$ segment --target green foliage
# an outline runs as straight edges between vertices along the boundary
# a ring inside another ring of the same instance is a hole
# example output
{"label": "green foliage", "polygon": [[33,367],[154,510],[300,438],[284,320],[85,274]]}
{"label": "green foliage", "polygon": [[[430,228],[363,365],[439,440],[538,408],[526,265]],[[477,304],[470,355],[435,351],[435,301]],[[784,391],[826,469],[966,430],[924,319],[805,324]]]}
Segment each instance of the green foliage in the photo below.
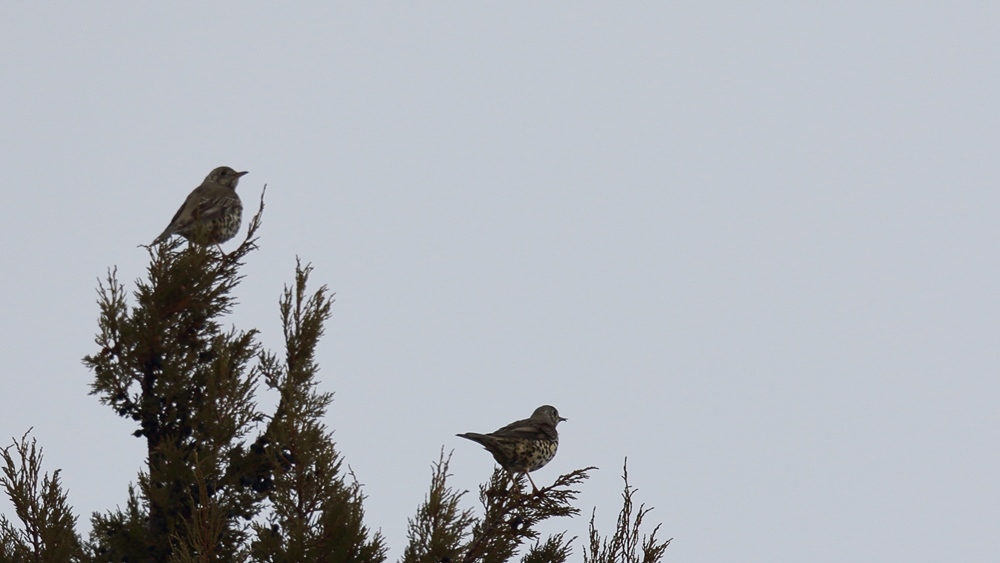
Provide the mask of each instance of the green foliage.
{"label": "green foliage", "polygon": [[438,462],[432,465],[432,475],[430,491],[424,501],[418,508],[416,517],[408,520],[408,542],[401,560],[404,563],[438,563],[444,560],[457,560],[465,540],[470,533],[471,527],[476,521],[470,509],[463,510],[458,506],[466,491],[456,491],[447,485],[448,471],[451,456],[446,457],[442,448]]}
{"label": "green foliage", "polygon": [[[92,549],[101,557],[113,560],[156,561],[342,561],[379,562],[386,558],[382,538],[363,525],[363,496],[357,483],[344,477],[331,434],[321,422],[333,395],[316,391],[315,348],[330,316],[331,300],[325,286],[310,296],[306,289],[310,268],[297,264],[294,288],[287,288],[279,304],[286,348],[283,360],[259,347],[254,330],[223,329],[221,320],[237,303],[232,293],[242,279],[238,269],[255,248],[261,213],[257,213],[242,244],[227,256],[215,248],[189,244],[181,251],[179,238],[149,249],[151,259],[147,279],[137,281],[131,307],[124,288],[112,271],[100,289],[99,352],[83,359],[95,374],[91,392],[120,415],[138,423],[134,435],[145,439],[148,451],[147,467],[131,492],[126,509],[93,516]],[[255,394],[260,383],[279,392],[280,402],[270,416],[256,408]]]}
{"label": "green foliage", "polygon": [[509,561],[525,541],[534,540],[521,561],[536,563],[558,563],[568,558],[572,539],[566,540],[563,533],[538,541],[537,524],[550,518],[579,515],[579,510],[571,505],[578,493],[573,487],[587,479],[593,467],[577,470],[557,478],[553,484],[534,493],[525,493],[526,479],[520,474],[514,477],[498,467],[487,484],[481,485],[479,497],[484,516],[476,517],[472,510],[459,508],[466,491],[457,491],[447,485],[450,456],[445,457],[443,450],[438,462],[433,465],[430,491],[408,526],[408,544],[401,559],[401,563],[480,562],[493,563]]}
{"label": "green foliage", "polygon": [[243,446],[243,441],[263,419],[253,400],[259,374],[254,362],[260,352],[255,331],[223,330],[220,317],[230,312],[236,301],[231,293],[242,279],[238,272],[244,258],[256,248],[256,235],[264,202],[251,222],[246,240],[228,256],[212,247],[190,245],[178,252],[179,239],[149,249],[148,280],[137,280],[133,306],[128,305],[124,288],[112,271],[100,288],[99,353],[83,358],[95,375],[91,392],[118,414],[137,423],[134,435],[145,439],[148,453],[146,471],[139,476],[136,506],[93,519],[95,532],[93,548],[100,557],[114,555],[124,560],[169,560],[176,554],[197,553],[201,560],[231,561],[247,540],[247,522],[259,513],[265,490],[246,481],[244,472],[260,468],[259,457]]}
{"label": "green foliage", "polygon": [[133,485],[128,486],[128,500],[124,511],[119,508],[104,514],[94,513],[91,520],[92,528],[89,544],[100,561],[126,561],[145,550],[148,533],[148,512],[144,503],[139,498]]}
{"label": "green foliage", "polygon": [[[416,518],[409,521],[408,544],[400,563],[499,563],[513,560],[526,541],[535,540],[521,555],[521,563],[561,563],[569,560],[573,538],[566,539],[566,532],[553,535],[542,541],[535,529],[539,523],[550,518],[576,516],[580,511],[572,505],[579,492],[573,488],[588,478],[593,467],[576,470],[558,477],[553,484],[534,493],[523,492],[528,483],[523,475],[512,476],[500,467],[496,468],[489,482],[481,486],[479,497],[484,513],[480,518],[470,510],[460,508],[460,502],[467,491],[456,491],[447,485],[449,458],[442,453],[439,460],[433,467],[430,492],[418,509]],[[641,505],[633,518],[633,496],[637,490],[628,484],[627,465],[622,473],[625,481],[624,501],[615,532],[609,538],[602,538],[596,529],[592,515],[589,532],[589,551],[584,553],[584,563],[660,563],[671,540],[661,541],[656,538],[658,525],[649,536],[640,535],[640,530],[645,516],[650,510]]]}
{"label": "green foliage", "polygon": [[565,533],[561,533],[550,536],[545,542],[538,541],[531,547],[522,559],[522,563],[562,563],[568,560],[571,553],[571,549],[570,545],[575,538],[564,539]]}
{"label": "green foliage", "polygon": [[323,333],[324,322],[329,318],[332,301],[325,286],[307,298],[306,285],[311,268],[297,264],[295,289],[286,288],[279,305],[282,321],[286,352],[283,365],[273,354],[261,354],[260,359],[261,371],[267,386],[278,391],[280,396],[278,407],[258,445],[264,450],[268,465],[276,469],[268,494],[270,513],[266,523],[254,523],[255,537],[251,551],[254,561],[285,562],[312,561],[380,562],[385,560],[385,547],[379,534],[368,540],[369,530],[363,523],[362,493],[356,480],[347,481],[341,470],[342,462],[334,447],[331,433],[321,421],[332,400],[332,394],[317,392],[315,379],[318,369],[314,357],[315,347]]}
{"label": "green foliage", "polygon": [[[470,541],[460,560],[466,563],[477,561],[485,563],[498,563],[508,561],[516,552],[521,543],[527,540],[538,540],[538,534],[534,528],[540,522],[553,517],[566,517],[578,515],[580,510],[572,506],[579,492],[572,488],[588,478],[594,467],[579,469],[558,477],[552,485],[541,488],[534,494],[522,493],[528,484],[522,475],[512,476],[497,466],[488,484],[481,485],[479,498],[484,510],[484,515],[474,523]],[[512,480],[513,488],[508,490],[507,486]]]}
{"label": "green foliage", "polygon": [[42,473],[42,451],[34,438],[29,442],[26,434],[19,440],[0,451],[4,465],[0,485],[14,505],[16,515],[23,525],[23,529],[17,529],[6,517],[0,516],[0,561],[13,563],[47,561],[84,561],[85,555],[81,541],[75,530],[76,518],[73,514],[61,485],[58,469],[50,476]]}

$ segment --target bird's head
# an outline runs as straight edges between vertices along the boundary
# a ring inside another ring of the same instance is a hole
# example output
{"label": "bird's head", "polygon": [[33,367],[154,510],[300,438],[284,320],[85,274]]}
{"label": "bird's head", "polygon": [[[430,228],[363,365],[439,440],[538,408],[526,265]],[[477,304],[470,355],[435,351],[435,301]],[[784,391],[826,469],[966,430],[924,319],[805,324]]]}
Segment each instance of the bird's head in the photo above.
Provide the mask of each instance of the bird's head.
{"label": "bird's head", "polygon": [[559,416],[558,410],[554,407],[549,405],[544,405],[537,408],[532,414],[531,419],[547,422],[551,424],[554,428],[560,421],[566,421],[567,419]]}
{"label": "bird's head", "polygon": [[215,169],[206,177],[206,182],[216,183],[222,185],[235,189],[239,180],[239,178],[248,173],[248,171],[238,172],[227,166],[223,166]]}

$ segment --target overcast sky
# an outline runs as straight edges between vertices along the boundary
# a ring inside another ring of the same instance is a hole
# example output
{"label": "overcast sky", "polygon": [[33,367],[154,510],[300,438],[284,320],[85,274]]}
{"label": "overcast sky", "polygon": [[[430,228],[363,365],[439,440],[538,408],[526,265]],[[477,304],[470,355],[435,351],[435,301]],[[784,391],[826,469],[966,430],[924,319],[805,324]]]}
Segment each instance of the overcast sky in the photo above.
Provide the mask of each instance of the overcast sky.
{"label": "overcast sky", "polygon": [[[483,3],[361,3],[296,7],[241,3],[21,3],[0,8],[0,297],[0,442],[32,428],[45,450],[47,470],[59,468],[84,532],[91,513],[121,505],[144,460],[144,442],[130,436],[135,427],[86,394],[92,376],[81,364],[97,329],[96,282],[113,265],[127,283],[144,274],[145,250],[189,192],[217,165],[250,171],[238,188],[250,206],[268,184],[261,250],[249,258],[232,323],[261,329],[265,346],[281,349],[277,297],[292,277],[296,254],[316,266],[312,282],[337,292],[332,321],[319,350],[322,389],[336,392],[328,423],[347,462],[365,486],[368,525],[385,533],[395,561],[441,446],[453,451],[453,485],[472,491],[491,474],[493,458],[456,432],[493,430],[548,402],[566,417],[558,457],[533,477],[540,486],[577,467],[601,467],[584,486],[580,507],[608,531],[619,508],[623,458],[663,537],[673,537],[668,562],[1000,561],[1000,379],[997,223],[1000,129],[1000,3],[835,2]],[[583,536],[586,517],[559,523]]]}

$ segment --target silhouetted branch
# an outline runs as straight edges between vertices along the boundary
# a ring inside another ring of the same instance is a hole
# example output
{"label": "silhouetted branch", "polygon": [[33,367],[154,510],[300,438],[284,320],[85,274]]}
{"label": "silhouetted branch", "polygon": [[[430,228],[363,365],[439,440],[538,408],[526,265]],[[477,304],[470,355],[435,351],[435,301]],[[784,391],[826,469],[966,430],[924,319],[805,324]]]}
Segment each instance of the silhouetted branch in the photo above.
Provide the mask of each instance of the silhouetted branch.
{"label": "silhouetted branch", "polygon": [[660,541],[655,537],[661,525],[656,526],[648,536],[639,534],[644,518],[652,509],[640,504],[633,520],[633,496],[638,489],[631,487],[628,481],[627,457],[623,469],[624,488],[623,497],[623,505],[618,518],[616,529],[610,538],[602,539],[595,526],[596,507],[592,513],[589,529],[589,548],[584,554],[584,563],[656,563],[661,562],[665,551],[672,540]]}
{"label": "silhouetted branch", "polygon": [[572,506],[579,492],[574,487],[589,477],[589,472],[597,468],[589,466],[558,477],[552,485],[542,488],[535,494],[526,494],[521,492],[527,484],[525,478],[520,475],[513,479],[513,490],[507,490],[507,485],[512,480],[507,471],[497,467],[488,484],[480,487],[480,498],[485,510],[484,516],[474,524],[471,540],[459,561],[466,563],[480,561],[487,563],[498,563],[508,561],[524,540],[537,540],[539,534],[533,529],[536,524],[549,518],[579,515],[579,509]]}

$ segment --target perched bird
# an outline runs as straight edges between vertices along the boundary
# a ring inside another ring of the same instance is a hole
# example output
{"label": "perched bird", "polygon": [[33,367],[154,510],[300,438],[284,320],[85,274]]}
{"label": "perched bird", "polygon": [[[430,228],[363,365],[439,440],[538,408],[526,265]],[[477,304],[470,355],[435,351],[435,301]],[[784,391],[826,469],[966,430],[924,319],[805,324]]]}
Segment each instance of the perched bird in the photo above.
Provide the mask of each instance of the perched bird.
{"label": "perched bird", "polygon": [[567,419],[560,417],[556,407],[545,405],[536,409],[530,418],[512,423],[489,434],[467,433],[456,435],[482,444],[500,465],[510,473],[512,480],[515,473],[525,473],[536,494],[538,490],[528,473],[542,467],[554,458],[558,447],[558,433],[556,429],[557,424]]}
{"label": "perched bird", "polygon": [[190,193],[165,230],[151,244],[159,244],[175,234],[183,236],[192,242],[204,245],[214,244],[218,245],[234,237],[241,226],[243,205],[235,189],[240,178],[249,172],[237,172],[226,165],[212,170],[201,184]]}

